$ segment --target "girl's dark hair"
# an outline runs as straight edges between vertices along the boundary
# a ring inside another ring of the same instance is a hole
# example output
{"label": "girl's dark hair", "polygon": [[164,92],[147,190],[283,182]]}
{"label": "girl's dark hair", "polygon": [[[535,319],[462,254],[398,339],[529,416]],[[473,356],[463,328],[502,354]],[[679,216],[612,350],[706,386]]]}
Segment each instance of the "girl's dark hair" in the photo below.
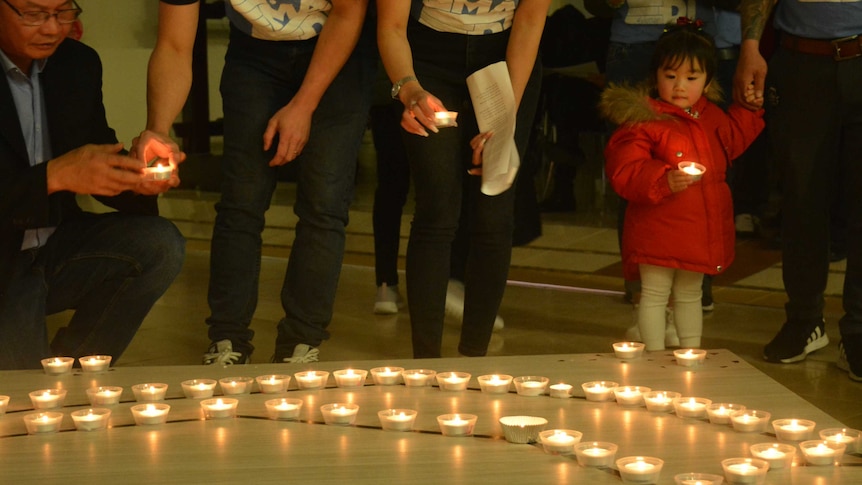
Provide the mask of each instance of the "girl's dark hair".
{"label": "girl's dark hair", "polygon": [[714,40],[711,36],[703,31],[703,20],[690,20],[682,17],[675,23],[667,24],[665,31],[657,41],[651,63],[651,87],[655,88],[656,78],[655,74],[661,68],[668,66],[676,68],[686,61],[695,61],[706,74],[706,85],[709,85],[717,70],[718,62]]}

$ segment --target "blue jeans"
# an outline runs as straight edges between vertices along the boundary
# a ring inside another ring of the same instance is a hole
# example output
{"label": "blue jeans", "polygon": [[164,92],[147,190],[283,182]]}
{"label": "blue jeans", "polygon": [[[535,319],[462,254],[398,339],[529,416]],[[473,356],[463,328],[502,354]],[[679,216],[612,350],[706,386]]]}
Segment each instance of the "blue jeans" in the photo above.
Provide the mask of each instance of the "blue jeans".
{"label": "blue jeans", "polygon": [[[231,339],[235,350],[251,351],[252,330],[248,328],[257,304],[262,239],[265,217],[277,180],[277,169],[267,165],[275,152],[262,150],[262,139],[268,120],[297,93],[310,63],[316,40],[275,42],[254,39],[231,28],[231,37],[221,81],[224,115],[224,155],[222,161],[222,196],[216,206],[217,214],[212,242],[208,300],[212,315],[207,319],[210,340]],[[326,328],[330,321],[343,257],[348,211],[353,195],[356,162],[370,104],[370,88],[375,77],[376,51],[363,40],[325,93],[313,115],[310,137],[299,158],[291,163],[298,164],[297,193],[294,210],[299,219],[281,294],[285,315],[278,325],[276,352],[289,352],[298,342],[316,346],[329,337]]]}
{"label": "blue jeans", "polygon": [[[80,356],[98,354],[112,355],[114,363],[127,347],[153,305],[169,286],[181,269],[184,257],[185,241],[174,225],[165,219],[153,216],[134,216],[115,213],[98,215],[88,214],[78,219],[63,222],[41,248],[21,251],[14,263],[7,294],[0,304],[0,369],[41,368],[40,359],[52,356]],[[46,316],[68,309],[75,309],[74,315],[67,326],[60,328],[50,344],[46,326]]]}
{"label": "blue jeans", "polygon": [[[479,132],[465,80],[472,72],[505,58],[508,33],[474,36],[436,32],[411,20],[408,32],[417,76],[427,90],[439,98],[449,110],[459,111],[458,128],[445,128],[427,138],[405,134],[404,139],[414,183],[416,202],[407,255],[407,285],[414,358],[440,357],[447,283],[450,275],[450,250],[459,222],[463,197],[469,198],[465,205],[469,210],[460,223],[468,225],[469,245],[465,275],[465,304],[459,351],[462,355],[479,356],[486,354],[496,316],[504,293],[511,255],[514,190],[510,189],[497,196],[488,196],[480,193],[480,178],[467,176],[471,153],[468,141]],[[518,130],[530,130],[530,123],[518,124]]]}

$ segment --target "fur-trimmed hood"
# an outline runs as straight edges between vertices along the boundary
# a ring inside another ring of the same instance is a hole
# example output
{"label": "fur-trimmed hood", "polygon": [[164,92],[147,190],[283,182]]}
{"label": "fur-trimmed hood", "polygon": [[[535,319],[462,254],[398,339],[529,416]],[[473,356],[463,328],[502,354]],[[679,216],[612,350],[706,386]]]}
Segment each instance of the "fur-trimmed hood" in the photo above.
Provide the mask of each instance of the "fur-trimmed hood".
{"label": "fur-trimmed hood", "polygon": [[[672,114],[679,114],[684,111],[677,107],[651,97],[649,87],[643,83],[636,86],[609,84],[602,93],[599,105],[599,110],[602,116],[616,125],[652,121],[665,118]],[[710,102],[718,104],[722,99],[722,93],[717,83],[711,83],[709,88],[692,108],[692,113],[701,112],[706,103]]]}

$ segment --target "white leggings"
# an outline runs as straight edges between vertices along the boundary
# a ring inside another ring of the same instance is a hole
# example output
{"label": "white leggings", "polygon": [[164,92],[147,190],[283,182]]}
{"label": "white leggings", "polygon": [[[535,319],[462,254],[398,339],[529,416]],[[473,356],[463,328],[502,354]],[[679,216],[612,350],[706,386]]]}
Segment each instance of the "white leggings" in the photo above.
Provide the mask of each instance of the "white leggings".
{"label": "white leggings", "polygon": [[647,351],[663,350],[665,341],[666,309],[671,293],[673,296],[673,313],[681,348],[700,348],[703,321],[701,297],[703,274],[679,269],[643,264],[639,264],[642,287],[642,291],[638,311],[638,324],[643,342]]}

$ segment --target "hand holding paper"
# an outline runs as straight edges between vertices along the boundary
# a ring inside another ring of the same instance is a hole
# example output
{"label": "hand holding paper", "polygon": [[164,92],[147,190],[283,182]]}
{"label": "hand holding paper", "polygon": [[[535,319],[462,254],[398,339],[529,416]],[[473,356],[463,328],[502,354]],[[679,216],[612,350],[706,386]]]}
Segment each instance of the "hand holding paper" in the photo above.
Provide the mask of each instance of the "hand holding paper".
{"label": "hand holding paper", "polygon": [[486,138],[482,153],[482,192],[487,195],[497,195],[508,189],[513,183],[520,164],[519,156],[514,140],[516,112],[513,92],[506,62],[500,61],[471,74],[467,79],[467,84],[471,97],[480,133],[494,132],[493,138]]}

